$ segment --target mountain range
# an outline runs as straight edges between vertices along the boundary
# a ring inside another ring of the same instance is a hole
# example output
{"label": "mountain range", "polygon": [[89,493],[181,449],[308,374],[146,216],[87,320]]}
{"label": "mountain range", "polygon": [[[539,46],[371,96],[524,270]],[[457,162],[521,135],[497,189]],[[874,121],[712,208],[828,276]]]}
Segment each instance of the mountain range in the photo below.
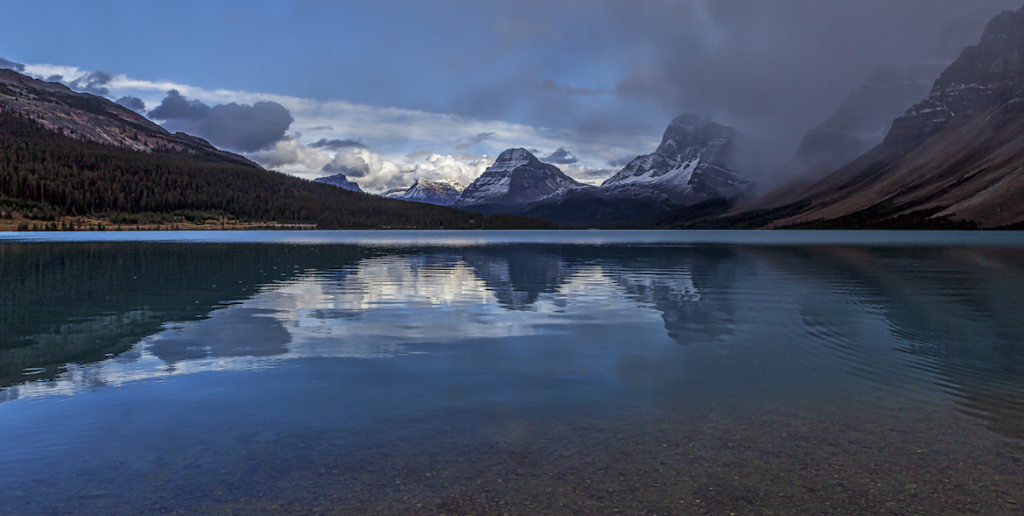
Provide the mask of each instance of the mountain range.
{"label": "mountain range", "polygon": [[[361,187],[341,174],[310,182],[264,170],[244,157],[217,149],[201,138],[168,131],[131,110],[103,98],[0,68],[0,126],[7,164],[0,168],[0,209],[46,219],[102,213],[169,213],[314,223],[322,227],[477,227],[485,215],[500,214],[506,218],[489,220],[501,227],[542,227],[539,218],[567,226],[659,228],[995,228],[1024,226],[1024,85],[1024,9],[1003,12],[988,23],[978,44],[965,47],[948,67],[930,63],[904,72],[877,68],[862,87],[853,91],[835,114],[807,133],[792,158],[782,166],[769,170],[754,138],[695,114],[684,114],[671,121],[655,151],[635,158],[599,186],[580,183],[523,148],[507,149],[469,186],[419,178],[410,186],[389,191],[381,196],[360,195]],[[949,36],[940,48],[946,54],[956,38]],[[81,155],[98,156],[83,170]],[[211,171],[199,177],[194,169]]]}
{"label": "mountain range", "polygon": [[549,222],[510,216],[484,217],[477,213],[418,203],[409,203],[363,194],[263,169],[245,157],[217,149],[204,140],[182,133],[172,133],[130,110],[98,95],[75,92],[60,84],[37,80],[7,69],[0,71],[0,226],[63,229],[166,225],[246,224],[260,227],[301,224],[323,228],[551,228]]}

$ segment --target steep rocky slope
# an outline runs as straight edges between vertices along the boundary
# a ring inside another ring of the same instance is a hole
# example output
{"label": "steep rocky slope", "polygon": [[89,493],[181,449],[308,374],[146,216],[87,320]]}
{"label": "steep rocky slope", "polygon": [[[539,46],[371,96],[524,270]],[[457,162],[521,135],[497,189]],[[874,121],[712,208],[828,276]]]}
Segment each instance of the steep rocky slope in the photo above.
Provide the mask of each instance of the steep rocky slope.
{"label": "steep rocky slope", "polygon": [[964,48],[959,58],[942,73],[927,96],[895,121],[883,142],[853,162],[811,186],[778,191],[747,209],[767,211],[796,207],[800,208],[769,225],[773,227],[808,223],[824,227],[865,227],[889,221],[907,220],[924,225],[942,220],[959,221],[984,227],[998,227],[1024,222],[1024,204],[1019,201],[1024,192],[1024,10],[1003,12],[989,23],[979,45]]}
{"label": "steep rocky slope", "polygon": [[484,213],[519,213],[530,203],[561,192],[584,188],[593,188],[578,182],[566,175],[556,166],[540,162],[532,153],[522,148],[507,150],[501,153],[494,164],[461,193],[460,197],[453,206],[457,208],[465,208]]}
{"label": "steep rocky slope", "polygon": [[741,195],[750,188],[752,181],[736,172],[737,133],[735,129],[717,124],[692,113],[675,118],[665,131],[661,144],[654,153],[637,157],[618,173],[601,184],[601,193],[612,196],[648,197],[683,205],[692,204],[719,197],[731,198]]}
{"label": "steep rocky slope", "polygon": [[29,117],[48,129],[80,140],[117,146],[139,151],[182,151],[192,154],[201,154],[239,164],[258,167],[255,163],[241,156],[218,149],[205,140],[183,133],[172,133],[141,115],[123,106],[91,94],[75,92],[63,84],[38,80],[8,69],[0,69],[0,108]]}

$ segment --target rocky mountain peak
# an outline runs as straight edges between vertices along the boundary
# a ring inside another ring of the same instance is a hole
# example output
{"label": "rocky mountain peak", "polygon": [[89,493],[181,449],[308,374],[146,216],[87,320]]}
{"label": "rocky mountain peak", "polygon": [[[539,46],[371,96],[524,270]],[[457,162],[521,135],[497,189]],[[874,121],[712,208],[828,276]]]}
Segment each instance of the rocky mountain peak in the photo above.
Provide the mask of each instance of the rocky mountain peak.
{"label": "rocky mountain peak", "polygon": [[347,178],[342,172],[334,175],[315,179],[314,182],[325,184],[345,189],[350,191],[363,193],[361,189],[357,183],[349,180]]}
{"label": "rocky mountain peak", "polygon": [[667,128],[663,136],[662,142],[657,152],[661,153],[676,154],[681,149],[700,147],[706,147],[716,143],[720,145],[735,135],[735,129],[717,124],[708,119],[695,114],[684,114],[674,119]]}
{"label": "rocky mountain peak", "polygon": [[409,188],[397,188],[384,193],[385,197],[445,206],[449,206],[455,203],[459,198],[464,188],[459,182],[433,181],[418,176]]}
{"label": "rocky mountain peak", "polygon": [[654,153],[637,157],[618,173],[604,182],[600,188],[607,193],[625,195],[633,197],[657,197],[677,203],[690,204],[712,198],[733,197],[742,193],[751,185],[751,180],[734,172],[733,162],[737,137],[736,129],[717,124],[706,118],[693,114],[684,114],[674,119],[665,131],[661,144]]}
{"label": "rocky mountain peak", "polygon": [[944,129],[956,120],[968,120],[995,107],[1009,105],[1015,98],[1024,98],[1024,13],[1023,9],[1018,11],[1005,11],[989,22],[978,45],[966,47],[960,54],[959,58],[942,73],[926,98],[916,104],[894,123],[884,143],[889,151],[902,151],[913,148]]}
{"label": "rocky mountain peak", "polygon": [[523,148],[506,149],[500,154],[491,168],[511,171],[520,166],[528,164],[540,164],[539,159],[529,151]]}
{"label": "rocky mountain peak", "polygon": [[457,207],[469,207],[483,211],[514,213],[529,203],[542,199],[558,192],[588,187],[565,175],[557,166],[543,163],[525,148],[516,148],[503,151],[492,166],[463,191],[456,204]]}

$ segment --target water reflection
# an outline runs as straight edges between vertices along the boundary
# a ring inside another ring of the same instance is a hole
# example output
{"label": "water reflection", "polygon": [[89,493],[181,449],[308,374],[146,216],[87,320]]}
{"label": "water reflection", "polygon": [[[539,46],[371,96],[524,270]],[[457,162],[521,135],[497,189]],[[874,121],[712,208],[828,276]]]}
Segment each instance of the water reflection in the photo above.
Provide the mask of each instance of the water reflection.
{"label": "water reflection", "polygon": [[[849,378],[855,388],[865,385],[901,394],[949,392],[967,412],[985,419],[994,431],[1014,439],[1024,439],[1024,295],[1024,253],[1017,249],[839,246],[804,247],[515,245],[413,250],[350,246],[145,244],[2,244],[0,267],[4,288],[0,318],[0,401],[60,394],[175,375],[275,367],[288,360],[315,357],[381,359],[427,353],[452,355],[445,368],[461,368],[456,348],[471,341],[490,364],[517,357],[515,363],[550,369],[552,375],[596,374],[678,392],[685,381],[717,382],[719,392],[789,382],[799,389]],[[615,364],[587,348],[587,334],[657,324],[664,339],[696,352],[683,359],[659,349],[646,337],[622,337]],[[574,354],[533,343],[551,337],[572,341]],[[730,357],[725,361],[705,356],[706,352]],[[693,378],[679,379],[685,369]]]}

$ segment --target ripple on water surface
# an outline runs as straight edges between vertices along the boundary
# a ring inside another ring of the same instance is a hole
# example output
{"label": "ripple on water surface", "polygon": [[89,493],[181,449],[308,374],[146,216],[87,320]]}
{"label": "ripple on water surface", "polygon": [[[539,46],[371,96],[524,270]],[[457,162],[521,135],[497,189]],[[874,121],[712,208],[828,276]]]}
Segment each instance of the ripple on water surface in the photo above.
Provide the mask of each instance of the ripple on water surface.
{"label": "ripple on water surface", "polygon": [[836,513],[1013,514],[1024,499],[1020,446],[1024,433],[1024,250],[1005,243],[983,247],[836,243],[768,245],[643,241],[620,246],[613,234],[607,242],[502,241],[439,246],[321,242],[179,244],[163,242],[0,243],[4,296],[0,305],[0,442],[18,444],[0,449],[0,511],[6,514],[207,514],[262,513],[509,514],[634,512],[675,514]]}

